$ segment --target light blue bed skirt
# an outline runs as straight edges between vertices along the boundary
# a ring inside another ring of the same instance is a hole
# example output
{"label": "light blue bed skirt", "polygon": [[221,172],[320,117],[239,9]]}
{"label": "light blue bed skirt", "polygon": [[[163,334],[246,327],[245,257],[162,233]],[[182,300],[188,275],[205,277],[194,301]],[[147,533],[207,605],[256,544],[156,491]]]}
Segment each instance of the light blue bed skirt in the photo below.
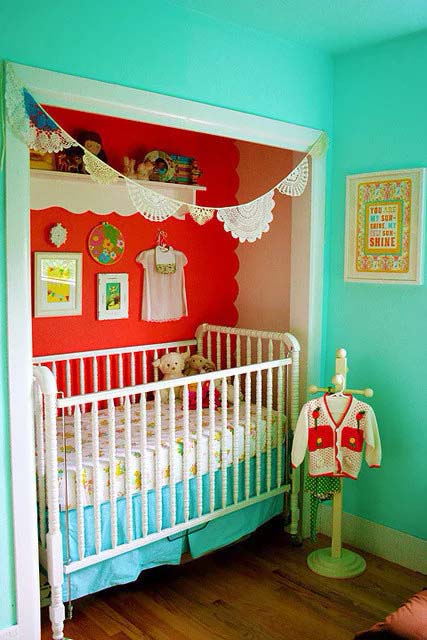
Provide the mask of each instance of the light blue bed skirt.
{"label": "light blue bed skirt", "polygon": [[[235,541],[256,529],[262,524],[283,511],[284,498],[282,494],[212,520],[205,524],[164,539],[156,541],[121,555],[71,573],[70,581],[65,577],[63,587],[63,600],[75,599],[115,585],[124,584],[135,580],[143,570],[166,564],[180,564],[182,552],[189,551],[193,557],[198,557],[212,550],[220,548]],[[69,540],[67,545],[65,512],[61,512],[61,527],[63,534],[63,547],[64,559],[68,558],[68,544],[70,560],[78,560],[77,527],[76,509],[69,511]],[[84,508],[86,556],[95,554],[94,511],[92,505]],[[101,504],[101,530],[102,550],[111,549],[110,502]],[[118,544],[126,542],[126,501],[123,496],[117,500],[117,534]],[[142,537],[141,496],[135,493],[132,497],[134,539]],[[162,488],[162,528],[170,528],[170,489],[168,485]],[[154,533],[156,529],[155,491],[151,489],[148,493],[148,533]],[[197,517],[197,478],[192,478],[189,483],[190,495],[190,518]],[[183,522],[183,482],[176,484],[176,524]],[[215,474],[215,509],[222,509],[222,473],[219,469]],[[203,514],[209,513],[209,473],[202,477],[203,489]],[[244,500],[245,474],[244,461],[238,467],[238,501]],[[227,470],[227,505],[233,504],[233,469],[231,465]],[[255,457],[250,460],[250,497],[255,495],[256,472]],[[261,457],[261,492],[266,491],[266,467],[267,457],[264,452]],[[275,448],[272,452],[272,490],[277,486],[277,452]]]}

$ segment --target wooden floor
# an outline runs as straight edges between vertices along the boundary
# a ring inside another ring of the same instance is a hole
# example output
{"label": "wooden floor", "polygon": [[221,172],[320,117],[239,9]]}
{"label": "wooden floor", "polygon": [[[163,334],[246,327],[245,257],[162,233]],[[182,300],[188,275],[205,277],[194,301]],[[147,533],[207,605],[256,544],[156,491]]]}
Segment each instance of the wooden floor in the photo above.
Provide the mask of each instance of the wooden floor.
{"label": "wooden floor", "polygon": [[[297,640],[351,640],[355,632],[367,627],[384,616],[427,583],[426,577],[364,553],[369,568],[362,576],[348,580],[333,580],[316,575],[307,568],[305,558],[311,549],[328,545],[328,539],[322,537],[316,545],[306,542],[302,548],[294,548],[288,544],[277,522],[270,524],[244,542],[177,567],[164,567],[144,572],[137,582],[108,590],[75,602],[73,620],[65,622],[65,635],[73,640],[256,640],[282,639]],[[43,614],[42,640],[50,639],[50,626],[44,609]]]}

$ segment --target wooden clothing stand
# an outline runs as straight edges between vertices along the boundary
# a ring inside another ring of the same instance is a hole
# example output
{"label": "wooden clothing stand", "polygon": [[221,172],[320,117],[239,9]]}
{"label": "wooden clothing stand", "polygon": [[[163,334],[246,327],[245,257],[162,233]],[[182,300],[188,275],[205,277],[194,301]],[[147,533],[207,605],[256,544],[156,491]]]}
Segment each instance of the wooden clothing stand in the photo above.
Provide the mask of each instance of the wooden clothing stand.
{"label": "wooden clothing stand", "polygon": [[[349,578],[359,575],[364,572],[366,565],[365,559],[358,554],[342,547],[342,516],[343,494],[343,482],[341,477],[339,491],[333,495],[332,518],[332,540],[331,547],[320,549],[313,552],[307,557],[307,564],[313,572],[327,577],[342,578]],[[308,390],[311,394],[327,391],[347,393],[369,397],[373,397],[373,390],[369,388],[363,389],[346,389],[347,365],[347,354],[345,349],[341,348],[336,351],[336,357],[335,374],[332,379],[333,388],[323,388],[311,385]]]}

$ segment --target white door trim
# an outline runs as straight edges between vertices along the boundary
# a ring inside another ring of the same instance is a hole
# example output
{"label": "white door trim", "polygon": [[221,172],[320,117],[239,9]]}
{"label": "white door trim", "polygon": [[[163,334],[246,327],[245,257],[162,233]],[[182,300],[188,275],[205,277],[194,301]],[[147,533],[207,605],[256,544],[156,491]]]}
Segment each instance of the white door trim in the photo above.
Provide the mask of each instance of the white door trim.
{"label": "white door trim", "polygon": [[[8,124],[6,140],[6,242],[7,270],[10,431],[12,456],[12,483],[14,514],[17,613],[19,628],[25,640],[39,640],[39,597],[36,504],[31,396],[32,376],[30,245],[29,222],[30,182],[28,150],[13,134]],[[15,73],[39,102],[46,104],[198,131],[304,152],[320,135],[320,131],[271,119],[153,93],[71,76],[15,64]],[[315,293],[321,291],[323,272],[317,268],[323,252],[323,228],[324,222],[325,158],[313,162],[310,223],[309,289],[301,289],[299,305],[308,309],[301,332],[311,336],[318,333],[322,315]],[[319,353],[313,340],[308,340],[308,371],[319,370]],[[307,237],[299,237],[295,242],[302,242],[301,249],[307,253]]]}

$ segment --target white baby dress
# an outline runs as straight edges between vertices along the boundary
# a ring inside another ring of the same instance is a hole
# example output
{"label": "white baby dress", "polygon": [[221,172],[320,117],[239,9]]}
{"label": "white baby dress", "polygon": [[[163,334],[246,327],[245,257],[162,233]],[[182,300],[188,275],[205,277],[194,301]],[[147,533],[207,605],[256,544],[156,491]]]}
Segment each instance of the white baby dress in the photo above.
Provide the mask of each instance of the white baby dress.
{"label": "white baby dress", "polygon": [[184,267],[187,263],[187,257],[181,252],[174,249],[176,268],[175,273],[159,273],[156,268],[155,249],[150,249],[141,252],[136,259],[144,268],[144,278],[141,317],[145,321],[160,322],[175,320],[188,315],[185,285]]}

